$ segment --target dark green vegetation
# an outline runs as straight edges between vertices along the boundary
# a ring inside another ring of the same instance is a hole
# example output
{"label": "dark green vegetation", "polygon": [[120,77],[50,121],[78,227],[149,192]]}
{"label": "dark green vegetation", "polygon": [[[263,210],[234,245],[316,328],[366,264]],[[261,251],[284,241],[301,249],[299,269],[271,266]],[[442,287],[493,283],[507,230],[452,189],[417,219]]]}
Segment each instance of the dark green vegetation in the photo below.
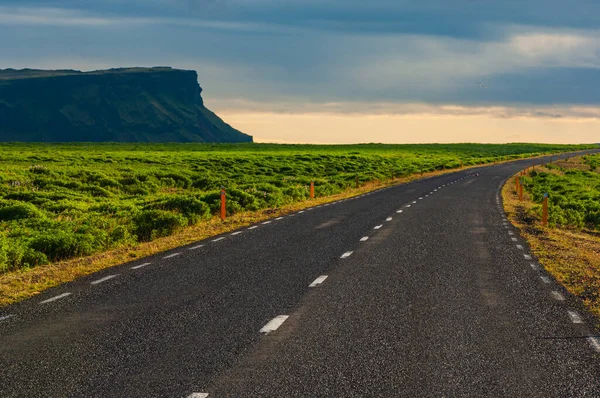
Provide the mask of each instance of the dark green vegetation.
{"label": "dark green vegetation", "polygon": [[537,217],[541,217],[541,204],[544,193],[549,193],[549,221],[551,225],[581,229],[586,228],[600,230],[600,171],[598,167],[600,163],[600,155],[595,154],[582,157],[583,163],[571,162],[560,162],[547,165],[545,171],[532,171],[522,178],[525,189],[532,194],[532,200],[539,204],[531,209]]}
{"label": "dark green vegetation", "polygon": [[234,129],[205,107],[200,94],[202,90],[198,84],[196,72],[163,68],[140,68],[116,69],[83,73],[78,71],[0,70],[0,141],[27,142],[251,142],[253,138]]}
{"label": "dark green vegetation", "polygon": [[388,179],[418,173],[491,162],[560,151],[583,149],[584,147],[528,144],[496,145],[461,144],[453,145],[362,145],[340,146],[274,145],[240,144],[236,145],[200,144],[141,145],[129,144],[58,145],[46,144],[0,144],[0,270],[9,270],[91,254],[113,248],[172,234],[186,226],[198,223],[217,213],[220,205],[219,188],[224,185],[228,190],[228,214],[276,207],[307,199],[309,181],[315,180],[317,197],[338,193],[354,185],[356,176],[363,182]]}

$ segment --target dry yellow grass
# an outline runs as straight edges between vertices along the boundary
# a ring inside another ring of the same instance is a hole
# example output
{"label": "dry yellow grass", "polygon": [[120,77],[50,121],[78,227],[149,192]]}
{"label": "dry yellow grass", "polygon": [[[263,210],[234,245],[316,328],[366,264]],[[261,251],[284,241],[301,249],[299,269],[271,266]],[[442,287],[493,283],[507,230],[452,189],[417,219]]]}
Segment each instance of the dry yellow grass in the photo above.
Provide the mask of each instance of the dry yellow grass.
{"label": "dry yellow grass", "polygon": [[[541,220],[533,218],[530,211],[534,204],[525,193],[523,202],[519,201],[518,197],[515,191],[515,175],[505,185],[502,192],[505,210],[508,218],[526,240],[542,266],[572,294],[582,299],[586,307],[596,316],[600,318],[600,233],[593,231],[582,231],[559,228],[545,227],[541,225]],[[577,159],[571,158],[568,163],[574,168],[579,168]],[[535,167],[548,172],[556,172],[556,170]]]}

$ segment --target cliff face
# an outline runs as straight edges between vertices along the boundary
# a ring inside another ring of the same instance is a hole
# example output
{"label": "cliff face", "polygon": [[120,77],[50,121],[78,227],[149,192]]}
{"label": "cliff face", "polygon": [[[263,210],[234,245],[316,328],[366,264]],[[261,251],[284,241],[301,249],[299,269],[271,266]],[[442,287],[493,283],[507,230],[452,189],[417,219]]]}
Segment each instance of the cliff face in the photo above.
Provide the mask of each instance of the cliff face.
{"label": "cliff face", "polygon": [[196,72],[161,67],[157,68],[136,68],[89,72],[84,73],[77,71],[0,70],[0,141],[59,142],[251,142],[253,138],[231,127],[204,106]]}

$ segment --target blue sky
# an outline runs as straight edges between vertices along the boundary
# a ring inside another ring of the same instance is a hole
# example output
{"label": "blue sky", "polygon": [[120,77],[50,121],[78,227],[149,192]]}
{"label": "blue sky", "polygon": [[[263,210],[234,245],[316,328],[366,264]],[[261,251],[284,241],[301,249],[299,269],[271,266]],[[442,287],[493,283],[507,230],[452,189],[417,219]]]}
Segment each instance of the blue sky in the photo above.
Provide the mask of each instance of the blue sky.
{"label": "blue sky", "polygon": [[[207,104],[237,120],[246,120],[236,115],[253,113],[308,114],[326,112],[337,115],[415,115],[484,116],[491,118],[565,119],[592,122],[598,119],[597,105],[600,101],[600,2],[583,0],[568,2],[553,0],[419,0],[358,0],[114,0],[92,1],[84,0],[0,1],[0,37],[9,39],[0,40],[0,67],[69,68],[88,70],[110,67],[167,65],[197,70]],[[286,137],[281,140],[303,141],[302,137]],[[489,88],[478,87],[477,82],[484,82]]]}

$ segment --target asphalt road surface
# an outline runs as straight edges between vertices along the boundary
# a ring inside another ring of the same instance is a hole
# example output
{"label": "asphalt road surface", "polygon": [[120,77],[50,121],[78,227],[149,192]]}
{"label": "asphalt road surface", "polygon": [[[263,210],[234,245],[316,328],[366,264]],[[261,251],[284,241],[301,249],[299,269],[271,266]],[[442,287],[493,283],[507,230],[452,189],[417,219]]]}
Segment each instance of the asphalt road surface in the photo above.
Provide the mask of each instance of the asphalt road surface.
{"label": "asphalt road surface", "polygon": [[505,179],[525,166],[543,162],[538,159],[462,171],[378,191],[363,196],[310,209],[104,271],[49,290],[29,300],[0,309],[0,397],[465,397],[600,397],[600,340],[592,318],[540,267],[524,242],[503,216],[499,191]]}

